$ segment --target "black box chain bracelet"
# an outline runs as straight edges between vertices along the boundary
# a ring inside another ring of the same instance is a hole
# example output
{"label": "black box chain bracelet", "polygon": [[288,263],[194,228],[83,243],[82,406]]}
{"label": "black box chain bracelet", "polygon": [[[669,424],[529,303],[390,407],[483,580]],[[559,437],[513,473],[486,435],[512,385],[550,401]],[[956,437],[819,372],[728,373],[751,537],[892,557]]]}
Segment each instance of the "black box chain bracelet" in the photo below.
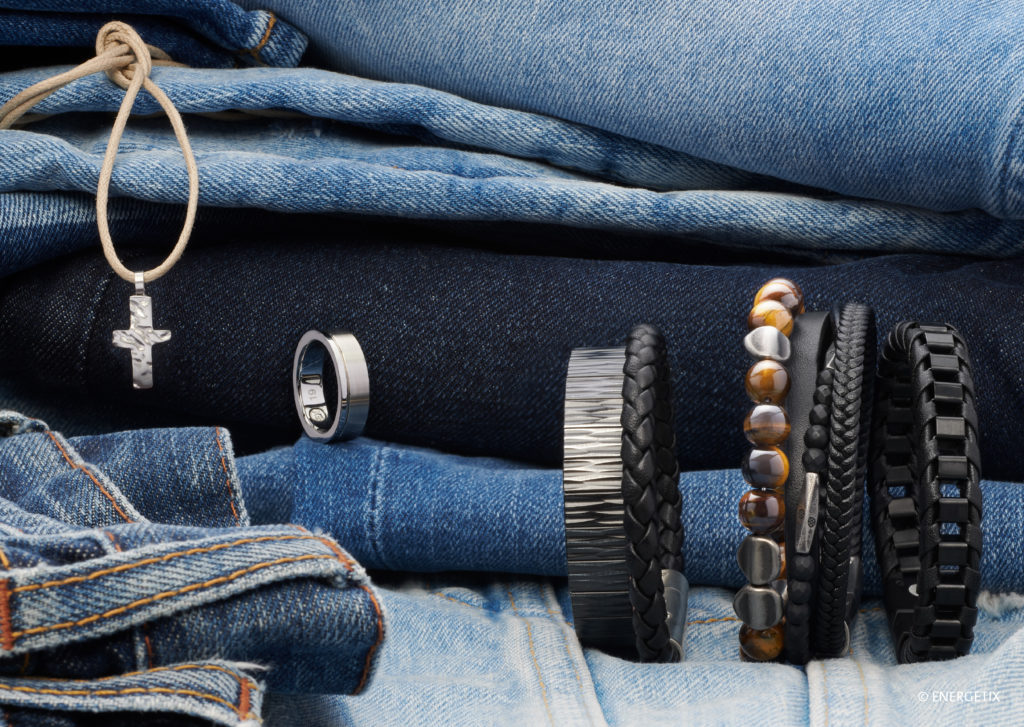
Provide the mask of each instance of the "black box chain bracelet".
{"label": "black box chain bracelet", "polygon": [[982,499],[975,393],[967,347],[958,331],[950,325],[903,322],[889,334],[881,357],[877,386],[875,427],[872,440],[872,465],[869,478],[876,551],[884,585],[884,597],[897,658],[902,663],[952,658],[967,654],[972,644],[980,581]]}

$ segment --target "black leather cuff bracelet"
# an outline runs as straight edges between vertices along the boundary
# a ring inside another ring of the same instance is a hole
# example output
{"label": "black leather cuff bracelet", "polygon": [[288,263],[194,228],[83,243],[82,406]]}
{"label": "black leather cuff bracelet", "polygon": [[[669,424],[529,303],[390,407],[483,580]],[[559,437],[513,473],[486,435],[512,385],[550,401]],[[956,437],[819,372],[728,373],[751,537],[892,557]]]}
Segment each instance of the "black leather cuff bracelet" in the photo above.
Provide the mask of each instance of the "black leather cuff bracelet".
{"label": "black leather cuff bracelet", "polygon": [[967,348],[958,331],[950,325],[903,322],[893,330],[886,341],[880,361],[869,481],[876,550],[884,587],[884,597],[897,659],[902,663],[953,658],[970,652],[980,583],[982,496],[980,489],[980,460],[974,388]]}
{"label": "black leather cuff bracelet", "polygon": [[649,661],[674,661],[682,657],[688,585],[682,573],[680,499],[667,359],[664,342],[656,328],[641,325],[632,332],[626,348],[576,349],[571,354],[566,382],[563,487],[569,586],[575,628],[581,643],[620,656]]}

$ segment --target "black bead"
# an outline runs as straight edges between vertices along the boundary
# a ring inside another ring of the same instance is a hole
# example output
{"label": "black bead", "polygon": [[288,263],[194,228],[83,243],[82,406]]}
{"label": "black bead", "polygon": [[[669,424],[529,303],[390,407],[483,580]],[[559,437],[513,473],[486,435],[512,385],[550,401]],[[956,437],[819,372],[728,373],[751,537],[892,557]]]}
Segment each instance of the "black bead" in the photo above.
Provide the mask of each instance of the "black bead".
{"label": "black bead", "polygon": [[806,430],[804,438],[805,445],[810,448],[824,449],[828,446],[829,440],[828,430],[824,426],[818,425],[812,425]]}
{"label": "black bead", "polygon": [[809,417],[812,424],[821,425],[825,426],[829,424],[829,412],[827,408],[820,404],[816,404],[811,408]]}
{"label": "black bead", "polygon": [[797,554],[787,566],[787,569],[792,577],[799,580],[808,581],[814,576],[815,570],[815,564],[813,558],[808,555],[801,555]]}
{"label": "black bead", "polygon": [[818,373],[816,385],[820,386],[823,385],[832,386],[834,379],[833,371],[830,369],[824,369]]}
{"label": "black bead", "polygon": [[823,450],[815,448],[805,449],[802,459],[805,469],[810,472],[823,473],[827,465],[827,455]]}
{"label": "black bead", "polygon": [[791,603],[787,608],[786,615],[787,623],[795,626],[807,623],[810,619],[810,604],[799,604]]}
{"label": "black bead", "polygon": [[788,597],[791,604],[805,604],[810,603],[814,590],[810,582],[806,580],[791,580],[788,584]]}
{"label": "black bead", "polygon": [[814,393],[814,400],[816,404],[827,405],[831,403],[832,393],[832,389],[831,385],[818,385]]}

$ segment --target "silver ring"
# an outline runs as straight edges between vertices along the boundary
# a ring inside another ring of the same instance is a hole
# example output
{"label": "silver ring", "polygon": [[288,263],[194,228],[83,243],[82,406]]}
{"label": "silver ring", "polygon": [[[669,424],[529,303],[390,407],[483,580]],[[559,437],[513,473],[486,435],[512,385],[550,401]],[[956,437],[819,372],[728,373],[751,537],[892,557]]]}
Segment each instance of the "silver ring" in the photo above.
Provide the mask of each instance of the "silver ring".
{"label": "silver ring", "polygon": [[[365,356],[355,336],[345,331],[331,331],[326,334],[316,330],[310,330],[303,335],[296,348],[292,374],[295,405],[304,431],[313,440],[328,442],[354,438],[362,433],[367,419],[369,406],[369,376]],[[337,395],[332,412],[327,402],[324,381],[324,365],[328,357],[335,371]]]}

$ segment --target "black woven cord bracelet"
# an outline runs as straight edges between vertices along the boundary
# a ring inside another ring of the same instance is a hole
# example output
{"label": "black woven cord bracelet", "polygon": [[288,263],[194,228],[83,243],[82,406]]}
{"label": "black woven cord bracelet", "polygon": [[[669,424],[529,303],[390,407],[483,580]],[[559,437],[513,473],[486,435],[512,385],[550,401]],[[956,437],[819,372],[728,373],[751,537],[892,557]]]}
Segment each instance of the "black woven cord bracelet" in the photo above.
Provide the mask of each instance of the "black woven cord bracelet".
{"label": "black woven cord bracelet", "polygon": [[975,395],[967,347],[959,333],[951,325],[903,322],[890,333],[881,355],[876,393],[869,486],[876,550],[884,587],[884,598],[897,659],[902,663],[946,659],[967,654],[972,644],[980,580],[982,499]]}
{"label": "black woven cord bracelet", "polygon": [[793,380],[788,399],[792,427],[787,445],[790,467],[786,490],[785,550],[787,582],[785,654],[787,660],[795,664],[806,664],[812,656],[810,632],[813,609],[815,604],[818,555],[817,535],[819,519],[819,497],[821,476],[825,468],[825,454],[820,448],[813,454],[807,445],[808,433],[816,426],[827,424],[829,409],[816,403],[821,376],[834,335],[831,315],[824,312],[810,312],[797,317],[791,337],[792,352],[789,364]]}
{"label": "black woven cord bracelet", "polygon": [[627,540],[626,559],[637,653],[641,661],[678,661],[682,654],[681,636],[671,634],[665,588],[669,573],[683,573],[681,499],[678,486],[679,470],[676,452],[669,369],[665,342],[659,330],[651,325],[638,325],[628,336],[623,374],[622,442],[624,523]]}
{"label": "black woven cord bracelet", "polygon": [[677,660],[681,658],[688,586],[682,574],[681,503],[664,341],[655,328],[639,326],[630,336],[627,348],[576,349],[571,354],[566,384],[563,488],[569,585],[575,628],[581,643],[621,657],[648,660]]}
{"label": "black woven cord bracelet", "polygon": [[813,425],[807,432],[806,443],[827,453],[827,474],[821,507],[817,595],[812,644],[816,657],[844,656],[849,647],[849,629],[859,606],[861,582],[861,517],[866,465],[871,427],[871,413],[876,354],[876,332],[874,311],[866,305],[852,302],[839,306],[833,313],[835,340],[829,365],[832,374],[820,377],[815,404],[829,407],[828,419],[821,428]]}

